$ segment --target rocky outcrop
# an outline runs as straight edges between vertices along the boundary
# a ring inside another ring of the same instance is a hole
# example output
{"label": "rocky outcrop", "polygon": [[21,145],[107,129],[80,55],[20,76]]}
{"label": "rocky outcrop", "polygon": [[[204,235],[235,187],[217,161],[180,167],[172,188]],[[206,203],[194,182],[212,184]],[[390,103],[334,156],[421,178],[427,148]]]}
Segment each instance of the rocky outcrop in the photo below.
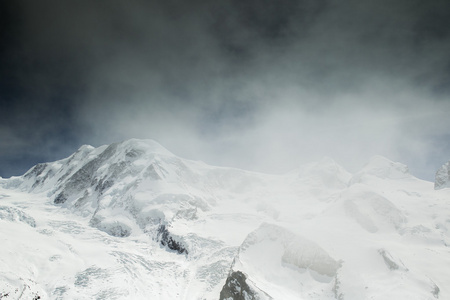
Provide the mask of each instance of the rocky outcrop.
{"label": "rocky outcrop", "polygon": [[258,299],[255,293],[246,282],[246,276],[240,271],[233,271],[228,277],[225,284],[222,289],[220,293],[220,300],[249,300]]}
{"label": "rocky outcrop", "polygon": [[178,241],[175,236],[174,238],[170,233],[165,225],[160,225],[158,229],[157,239],[159,240],[161,245],[166,247],[171,250],[175,251],[179,254],[184,254],[182,253],[188,254],[188,251],[181,241]]}
{"label": "rocky outcrop", "polygon": [[450,161],[442,165],[440,169],[436,172],[434,189],[437,190],[450,187]]}

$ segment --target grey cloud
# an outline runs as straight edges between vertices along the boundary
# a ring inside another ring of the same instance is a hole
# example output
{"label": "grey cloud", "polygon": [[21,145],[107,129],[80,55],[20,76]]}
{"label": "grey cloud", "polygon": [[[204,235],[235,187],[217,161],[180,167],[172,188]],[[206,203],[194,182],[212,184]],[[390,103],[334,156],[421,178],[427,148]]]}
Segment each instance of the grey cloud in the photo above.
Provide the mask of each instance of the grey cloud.
{"label": "grey cloud", "polygon": [[8,60],[11,73],[0,72],[18,91],[2,91],[2,98],[20,99],[9,112],[13,112],[14,118],[1,114],[10,124],[7,134],[21,140],[17,145],[29,144],[28,154],[33,147],[52,153],[52,157],[69,154],[65,147],[51,149],[42,145],[57,145],[63,140],[68,148],[87,143],[98,145],[132,137],[155,139],[177,154],[213,163],[267,171],[285,171],[301,163],[327,155],[335,158],[348,168],[357,169],[373,154],[381,154],[413,165],[421,176],[430,177],[437,160],[447,160],[449,145],[438,141],[445,137],[448,124],[442,112],[448,111],[450,72],[450,22],[448,1],[376,1],[284,0],[280,1],[105,1],[96,2],[18,1],[9,8],[21,17],[9,30],[9,46],[2,50],[4,63]]}

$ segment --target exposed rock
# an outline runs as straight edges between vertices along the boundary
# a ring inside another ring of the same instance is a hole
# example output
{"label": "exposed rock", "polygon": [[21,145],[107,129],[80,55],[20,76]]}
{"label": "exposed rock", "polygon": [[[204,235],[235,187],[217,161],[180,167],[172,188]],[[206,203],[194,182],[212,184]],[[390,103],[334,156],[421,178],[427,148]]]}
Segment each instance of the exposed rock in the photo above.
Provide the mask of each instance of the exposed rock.
{"label": "exposed rock", "polygon": [[5,277],[4,274],[0,274],[0,299],[28,299],[32,300],[47,299],[45,291],[34,281],[28,278],[24,278],[16,277],[16,275],[10,274]]}
{"label": "exposed rock", "polygon": [[[398,270],[404,271],[408,271],[408,270],[400,260],[396,259],[388,252],[384,249],[379,249],[378,252],[383,259],[386,265],[391,271]],[[397,262],[395,261],[398,260]]]}
{"label": "exposed rock", "polygon": [[432,292],[433,296],[437,299],[439,298],[440,289],[433,281],[432,284]]}
{"label": "exposed rock", "polygon": [[161,245],[165,246],[171,250],[173,250],[180,254],[184,254],[182,253],[188,254],[188,250],[186,248],[181,242],[176,240],[177,239],[173,237],[168,230],[165,225],[161,225],[158,229],[157,239],[160,241]]}
{"label": "exposed rock", "polygon": [[440,169],[436,172],[434,189],[437,190],[450,187],[450,161],[442,165]]}
{"label": "exposed rock", "polygon": [[90,224],[91,226],[97,228],[102,231],[107,233],[112,236],[119,237],[129,237],[132,231],[131,227],[124,223],[116,220],[106,219],[104,217],[100,216],[95,216],[91,219]]}
{"label": "exposed rock", "polygon": [[60,193],[55,197],[54,202],[56,204],[62,204],[66,202],[67,200],[67,196],[62,192]]}
{"label": "exposed rock", "polygon": [[47,164],[45,163],[39,163],[30,169],[24,176],[25,178],[29,178],[36,177],[42,174],[45,169],[47,168]]}
{"label": "exposed rock", "polygon": [[251,300],[259,298],[255,293],[249,286],[246,281],[246,276],[240,271],[233,271],[228,277],[225,284],[222,289],[220,293],[220,300]]}

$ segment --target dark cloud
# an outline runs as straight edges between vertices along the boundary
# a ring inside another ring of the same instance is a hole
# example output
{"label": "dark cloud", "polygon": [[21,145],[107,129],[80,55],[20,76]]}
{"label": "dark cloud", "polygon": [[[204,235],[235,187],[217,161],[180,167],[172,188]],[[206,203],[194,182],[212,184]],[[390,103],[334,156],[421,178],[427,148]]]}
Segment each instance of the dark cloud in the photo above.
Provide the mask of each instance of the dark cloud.
{"label": "dark cloud", "polygon": [[449,159],[450,146],[445,142],[449,125],[445,113],[449,110],[450,81],[450,3],[446,1],[358,1],[308,0],[252,1],[21,1],[0,3],[0,92],[1,176],[19,174],[36,162],[57,159],[69,154],[83,143],[98,145],[132,137],[156,139],[179,155],[219,164],[269,171],[286,171],[301,163],[327,155],[335,158],[346,167],[357,168],[373,154],[381,154],[409,164],[416,174],[430,179],[439,163]]}

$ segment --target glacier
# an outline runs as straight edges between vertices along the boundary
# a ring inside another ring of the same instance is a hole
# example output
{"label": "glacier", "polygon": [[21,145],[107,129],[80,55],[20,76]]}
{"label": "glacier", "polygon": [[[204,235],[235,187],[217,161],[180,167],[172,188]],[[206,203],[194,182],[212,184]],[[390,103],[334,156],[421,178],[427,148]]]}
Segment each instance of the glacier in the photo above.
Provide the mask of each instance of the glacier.
{"label": "glacier", "polygon": [[450,205],[450,191],[444,183],[435,189],[434,183],[415,178],[405,165],[376,155],[359,171],[352,174],[329,158],[302,166],[282,175],[265,174],[233,168],[219,167],[178,157],[153,140],[133,139],[99,147],[83,146],[67,158],[58,161],[38,164],[21,176],[0,179],[0,299],[363,299],[450,299]]}

